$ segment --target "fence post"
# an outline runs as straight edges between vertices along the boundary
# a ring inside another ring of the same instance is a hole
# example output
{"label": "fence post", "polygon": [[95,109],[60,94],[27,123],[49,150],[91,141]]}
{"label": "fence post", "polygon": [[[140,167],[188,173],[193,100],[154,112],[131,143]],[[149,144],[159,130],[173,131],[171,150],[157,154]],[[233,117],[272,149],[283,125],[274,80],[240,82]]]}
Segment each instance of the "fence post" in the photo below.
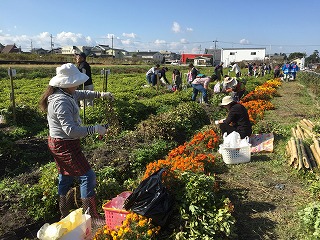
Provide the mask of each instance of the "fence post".
{"label": "fence post", "polygon": [[15,73],[15,69],[12,69],[10,66],[8,72],[10,78],[11,86],[11,91],[10,98],[12,102],[13,114],[13,121],[15,125],[16,123],[16,110],[15,101],[14,92],[13,79],[13,75],[17,74]]}

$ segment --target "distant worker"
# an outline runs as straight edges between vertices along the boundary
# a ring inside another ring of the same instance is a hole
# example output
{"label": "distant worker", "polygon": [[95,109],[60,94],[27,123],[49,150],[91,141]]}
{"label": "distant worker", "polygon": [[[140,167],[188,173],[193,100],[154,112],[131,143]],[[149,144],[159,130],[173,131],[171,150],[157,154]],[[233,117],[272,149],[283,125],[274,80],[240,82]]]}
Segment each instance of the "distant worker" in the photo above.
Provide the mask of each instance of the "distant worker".
{"label": "distant worker", "polygon": [[241,75],[241,69],[237,63],[233,62],[231,64],[231,70],[229,70],[235,72],[236,77],[239,78]]}
{"label": "distant worker", "polygon": [[297,62],[293,62],[291,65],[291,73],[293,80],[296,80],[296,75],[299,70],[299,68],[297,64],[295,63]]}
{"label": "distant worker", "polygon": [[248,76],[253,76],[253,67],[254,67],[252,63],[248,63]]}
{"label": "distant worker", "polygon": [[215,75],[210,76],[212,77],[196,77],[191,83],[192,88],[193,86],[192,101],[196,101],[196,100],[199,90],[202,94],[202,98],[204,102],[208,104],[208,99],[207,92],[208,86],[211,81],[217,80],[217,76]]}
{"label": "distant worker", "polygon": [[166,76],[166,71],[167,73],[168,69],[167,67],[162,67],[159,71],[159,77],[160,81],[164,84],[166,84],[170,85],[170,84]]}
{"label": "distant worker", "polygon": [[244,94],[246,89],[245,85],[246,83],[244,79],[239,79],[229,77],[231,76],[225,75],[223,84],[222,88],[222,92],[229,93],[232,97],[236,103],[237,102],[240,101],[240,100]]}
{"label": "distant worker", "polygon": [[280,76],[280,67],[277,63],[274,68],[274,78],[279,78]]}
{"label": "distant worker", "polygon": [[188,84],[189,83],[191,83],[197,76],[199,72],[194,66],[191,62],[188,67],[189,67],[189,71],[187,75]]}
{"label": "distant worker", "polygon": [[[91,68],[89,64],[86,60],[86,55],[84,52],[80,52],[82,53],[76,54],[76,61],[79,71],[87,75],[90,78],[81,86],[79,86],[80,88],[84,90],[88,90],[93,91],[94,89],[94,87],[91,74]],[[87,99],[80,101],[80,104],[82,107],[86,105],[87,106],[93,106],[93,100]]]}
{"label": "distant worker", "polygon": [[284,81],[288,82],[290,78],[291,70],[291,66],[289,62],[288,62],[282,66],[283,78]]}
{"label": "distant worker", "polygon": [[182,89],[182,83],[181,74],[179,70],[178,69],[174,69],[173,71],[172,78],[172,89],[173,91],[177,91],[178,89],[178,91]]}
{"label": "distant worker", "polygon": [[223,73],[223,64],[224,64],[222,61],[221,63],[217,65],[214,69],[214,73],[217,77],[217,80],[221,81],[220,80],[222,79]]}
{"label": "distant worker", "polygon": [[157,83],[157,75],[159,71],[160,66],[159,64],[155,64],[157,65],[153,67],[148,70],[146,74],[146,78],[149,85],[150,84],[151,86],[155,86]]}

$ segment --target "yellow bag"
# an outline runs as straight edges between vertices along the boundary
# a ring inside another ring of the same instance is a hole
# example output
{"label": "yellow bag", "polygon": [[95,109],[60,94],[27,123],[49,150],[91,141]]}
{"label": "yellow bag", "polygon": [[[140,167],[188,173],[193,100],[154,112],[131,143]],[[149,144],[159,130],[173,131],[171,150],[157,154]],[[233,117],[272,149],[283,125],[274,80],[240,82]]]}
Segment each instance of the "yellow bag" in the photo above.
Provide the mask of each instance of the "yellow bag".
{"label": "yellow bag", "polygon": [[37,234],[38,239],[43,240],[56,240],[61,239],[59,240],[88,239],[91,235],[91,216],[86,213],[82,215],[82,207],[73,211],[67,216],[59,221],[50,225],[46,223],[40,228]]}

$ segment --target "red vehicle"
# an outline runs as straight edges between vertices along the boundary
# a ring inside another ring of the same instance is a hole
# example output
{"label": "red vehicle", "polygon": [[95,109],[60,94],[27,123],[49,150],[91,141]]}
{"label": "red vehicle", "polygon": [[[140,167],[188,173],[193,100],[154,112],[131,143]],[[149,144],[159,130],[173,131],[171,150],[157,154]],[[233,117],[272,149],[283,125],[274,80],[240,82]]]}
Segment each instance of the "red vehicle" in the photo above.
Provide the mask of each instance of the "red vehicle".
{"label": "red vehicle", "polygon": [[181,60],[180,60],[182,64],[186,64],[190,62],[194,62],[192,61],[197,57],[205,57],[212,58],[212,54],[190,54],[185,53],[181,54]]}

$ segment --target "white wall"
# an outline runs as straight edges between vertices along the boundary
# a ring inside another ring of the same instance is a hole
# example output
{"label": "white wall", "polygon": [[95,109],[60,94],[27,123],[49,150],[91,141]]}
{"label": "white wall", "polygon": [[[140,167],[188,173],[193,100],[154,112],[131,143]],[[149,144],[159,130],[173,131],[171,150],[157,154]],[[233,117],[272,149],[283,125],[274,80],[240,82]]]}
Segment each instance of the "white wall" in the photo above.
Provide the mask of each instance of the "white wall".
{"label": "white wall", "polygon": [[221,59],[224,63],[224,66],[228,66],[232,62],[251,61],[259,60],[262,61],[265,59],[265,55],[266,49],[264,48],[241,48],[239,49],[233,48],[231,49],[222,49],[221,58]]}

